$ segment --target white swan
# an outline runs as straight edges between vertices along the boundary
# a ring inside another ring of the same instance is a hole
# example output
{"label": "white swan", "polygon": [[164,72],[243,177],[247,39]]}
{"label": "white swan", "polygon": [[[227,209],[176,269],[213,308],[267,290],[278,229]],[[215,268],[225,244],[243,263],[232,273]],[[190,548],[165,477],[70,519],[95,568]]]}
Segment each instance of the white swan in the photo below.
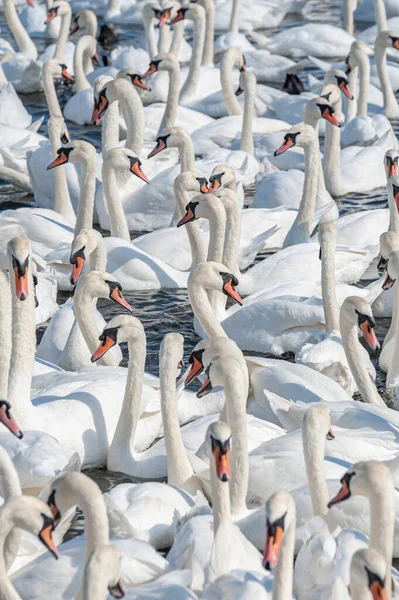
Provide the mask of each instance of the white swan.
{"label": "white swan", "polygon": [[348,55],[351,45],[354,40],[353,36],[342,29],[328,24],[312,23],[308,23],[301,26],[289,28],[274,35],[267,44],[267,49],[272,53],[299,59],[309,55],[321,58],[337,57],[344,57]]}
{"label": "white swan", "polygon": [[87,125],[91,123],[92,110],[94,94],[91,86],[88,80],[84,68],[85,60],[88,56],[98,67],[97,48],[96,38],[87,34],[80,37],[76,45],[74,57],[74,75],[76,87],[76,93],[69,99],[64,108],[64,117],[70,121],[82,125]]}

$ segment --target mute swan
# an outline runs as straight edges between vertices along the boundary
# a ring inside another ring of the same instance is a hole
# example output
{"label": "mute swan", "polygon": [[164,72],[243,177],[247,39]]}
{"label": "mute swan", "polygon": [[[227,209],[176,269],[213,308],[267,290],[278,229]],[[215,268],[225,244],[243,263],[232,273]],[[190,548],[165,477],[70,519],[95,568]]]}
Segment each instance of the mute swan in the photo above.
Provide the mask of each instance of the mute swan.
{"label": "mute swan", "polygon": [[381,554],[373,549],[369,548],[356,551],[352,558],[350,572],[350,586],[352,600],[370,600],[373,598],[384,597],[386,586],[385,578],[387,569],[386,564]]}
{"label": "mute swan", "polygon": [[[392,338],[390,351],[391,357],[387,374],[387,397],[395,408],[397,405],[398,375],[398,361],[396,355],[397,349],[399,342],[399,337],[396,330],[396,337]],[[384,285],[384,289],[388,289],[393,286],[393,291],[396,307],[398,302],[398,288],[394,285],[399,276],[399,252],[394,248],[388,257],[387,272],[387,276]],[[397,244],[396,240],[395,247]]]}
{"label": "mute swan", "polygon": [[104,545],[95,550],[90,557],[85,567],[82,589],[82,596],[83,600],[106,600],[108,594],[115,598],[123,598],[125,595],[120,578],[121,570],[121,554],[118,549],[111,545]]}
{"label": "mute swan", "polygon": [[81,473],[69,473],[54,480],[48,492],[48,502],[57,522],[64,513],[77,504],[84,513],[86,534],[62,544],[62,549],[56,569],[44,555],[25,566],[12,576],[12,582],[19,594],[24,598],[55,597],[73,600],[82,585],[84,567],[93,552],[110,541],[122,554],[124,567],[121,574],[123,586],[136,586],[158,577],[167,570],[168,564],[149,544],[123,536],[118,535],[109,539],[109,526],[106,509],[102,494],[97,484]]}
{"label": "mute swan", "polygon": [[55,44],[50,44],[40,56],[40,60],[43,64],[49,59],[55,58],[58,62],[62,62],[66,64],[69,71],[72,75],[74,74],[73,67],[73,57],[75,50],[75,44],[68,39],[71,26],[72,14],[72,10],[69,2],[62,0],[58,0],[49,7],[45,24],[48,24],[57,17],[61,18],[60,32]]}
{"label": "mute swan", "polygon": [[312,23],[308,23],[298,27],[292,27],[274,35],[267,44],[267,49],[274,54],[278,54],[284,56],[289,56],[295,59],[300,59],[309,55],[320,58],[339,57],[346,57],[349,53],[351,44],[354,40],[353,36],[339,28],[328,24]]}

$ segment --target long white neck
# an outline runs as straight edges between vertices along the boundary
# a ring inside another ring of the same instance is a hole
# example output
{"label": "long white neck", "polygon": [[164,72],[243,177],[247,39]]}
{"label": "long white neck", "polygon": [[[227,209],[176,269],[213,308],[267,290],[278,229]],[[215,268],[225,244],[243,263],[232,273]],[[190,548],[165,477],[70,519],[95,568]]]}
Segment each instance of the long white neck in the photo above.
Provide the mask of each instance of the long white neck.
{"label": "long white neck", "polygon": [[189,279],[188,284],[188,294],[190,303],[195,316],[208,337],[227,337],[227,336],[223,328],[217,319],[210,303],[207,292],[201,284]]}
{"label": "long white neck", "polygon": [[181,90],[180,97],[180,102],[188,101],[195,97],[200,75],[200,73],[205,37],[205,15],[203,7],[199,5],[195,5],[197,13],[197,18],[194,20],[193,33],[194,38],[189,70],[188,76]]}
{"label": "long white neck", "polygon": [[109,452],[108,457],[108,468],[112,468],[113,454],[119,457],[122,453],[132,461],[136,460],[134,448],[134,440],[140,413],[140,408],[142,393],[144,375],[146,352],[146,338],[143,328],[141,336],[136,336],[134,340],[128,340],[129,362],[124,398],[121,412]]}
{"label": "long white neck", "polygon": [[229,357],[229,367],[233,367],[226,375],[224,379],[224,387],[226,400],[227,416],[227,421],[231,428],[233,442],[231,452],[231,468],[232,476],[230,482],[230,490],[231,512],[233,518],[246,513],[246,497],[248,489],[249,472],[248,453],[248,442],[246,412],[246,406],[249,390],[248,373],[244,358]]}
{"label": "long white neck", "polygon": [[176,23],[173,30],[172,42],[169,51],[172,54],[177,58],[180,50],[181,43],[183,38],[185,25],[184,20]]}
{"label": "long white neck", "polygon": [[181,433],[178,414],[176,396],[176,368],[179,358],[175,348],[166,345],[161,347],[160,364],[160,386],[162,419],[166,449],[167,461],[168,483],[182,489],[188,489],[184,486],[193,475],[193,470],[188,460]]}
{"label": "long white neck", "polygon": [[[200,263],[204,262],[206,259],[206,247],[199,223],[198,221],[193,221],[185,226],[190,245],[192,258],[192,263],[191,268],[193,268]],[[184,186],[180,183],[179,176],[175,179],[174,186],[174,192],[178,211],[180,217],[184,215],[186,207],[190,200],[190,196]]]}
{"label": "long white neck", "polygon": [[226,214],[222,203],[217,196],[212,195],[212,202],[208,205],[209,211],[209,243],[207,261],[211,261],[222,262],[224,242],[226,229]]}
{"label": "long white neck", "polygon": [[[30,399],[32,374],[35,360],[36,342],[35,313],[34,287],[32,275],[29,268],[28,283],[28,296],[23,302],[18,299],[15,288],[15,278],[11,276],[12,308],[12,346],[8,386],[8,400],[12,406],[13,415],[21,428],[32,428],[34,409]],[[12,265],[9,270],[13,275]]]}
{"label": "long white neck", "polygon": [[89,493],[83,493],[79,494],[78,505],[82,510],[85,520],[86,549],[85,554],[85,564],[95,549],[108,543],[109,539],[109,528],[107,510],[101,493],[99,489],[95,490],[95,486],[87,485]]}
{"label": "long white neck", "polygon": [[220,199],[224,207],[226,215],[226,230],[224,247],[223,252],[223,258],[222,262],[237,278],[241,275],[238,264],[238,241],[240,240],[241,230],[241,207],[236,193],[226,189],[223,189],[220,194]]}
{"label": "long white neck", "polygon": [[305,242],[309,242],[316,204],[320,168],[320,156],[319,145],[317,136],[315,136],[309,144],[304,148],[305,158],[305,181],[301,201],[297,215],[287,235],[284,244],[284,248],[291,245]]}
{"label": "long white neck", "polygon": [[[399,380],[399,359],[398,355],[399,349],[399,336],[396,329],[395,350],[394,350],[388,372],[386,381],[387,389],[393,387],[397,387]],[[399,287],[396,282],[393,287],[393,292],[395,299],[396,306],[399,306]],[[392,320],[393,323],[393,317]]]}
{"label": "long white neck", "polygon": [[240,53],[230,49],[226,53],[222,61],[220,72],[221,85],[226,108],[229,115],[239,115],[243,114],[243,110],[237,99],[237,98],[234,92],[233,85],[232,71],[235,66],[239,67],[241,66]]}
{"label": "long white neck", "polygon": [[[75,224],[76,220],[76,216],[70,197],[67,181],[65,167],[62,166],[52,170],[54,181],[54,210],[63,216],[70,224]],[[60,146],[60,135],[61,127],[52,121],[56,119],[60,119],[60,125],[63,125],[63,118],[51,116],[49,121],[48,128],[48,133],[52,149],[53,158],[57,158],[57,151]]]}
{"label": "long white neck", "polygon": [[399,211],[397,206],[396,201],[393,195],[393,188],[392,183],[388,180],[387,186],[388,208],[389,206],[390,219],[388,231],[394,231],[395,233],[399,233]]}
{"label": "long white neck", "polygon": [[93,251],[90,255],[90,271],[96,271],[94,270],[106,272],[107,254],[104,242],[100,233],[97,239],[97,243]]}
{"label": "long white neck", "polygon": [[[98,328],[95,319],[94,312],[97,299],[90,295],[84,284],[84,279],[77,285],[74,297],[74,310],[76,322],[82,334],[91,354],[93,354],[97,348],[99,337],[101,333]],[[100,364],[108,366],[117,366],[117,363],[112,354],[113,353],[107,352],[98,362]]]}
{"label": "long white neck", "polygon": [[157,137],[164,134],[168,128],[175,127],[180,90],[180,68],[177,61],[171,65],[169,71],[169,84],[167,101],[164,113],[157,135]]}
{"label": "long white neck", "polygon": [[102,120],[102,132],[101,136],[102,144],[102,153],[104,158],[107,151],[118,146],[119,144],[119,105],[117,102],[110,105],[105,114]]}
{"label": "long white neck", "polygon": [[161,54],[167,53],[169,50],[171,42],[170,30],[170,26],[166,24],[159,28],[158,50],[158,53]]}
{"label": "long white neck", "polygon": [[321,265],[321,284],[323,304],[325,319],[326,331],[339,330],[339,312],[338,303],[336,295],[335,276],[335,256],[337,232],[336,227],[331,224],[325,224],[320,227]]}
{"label": "long white neck", "polygon": [[11,293],[9,276],[6,269],[0,268],[0,284],[2,292],[0,299],[0,337],[1,341],[0,348],[0,399],[6,399],[8,396],[8,381],[12,348],[11,337]]}
{"label": "long white neck", "polygon": [[296,518],[293,516],[289,525],[285,530],[281,546],[278,563],[274,574],[273,583],[272,600],[292,600],[294,560],[295,538]]}
{"label": "long white neck", "polygon": [[230,17],[229,31],[234,33],[239,31],[238,22],[239,12],[239,8],[240,0],[233,0],[231,18]]}
{"label": "long white neck", "polygon": [[131,150],[136,156],[140,156],[144,138],[144,132],[145,122],[143,105],[139,95],[132,85],[128,82],[122,79],[117,81],[123,82],[123,85],[119,84],[119,101],[123,108],[123,113],[127,122],[127,134],[125,147]]}
{"label": "long white neck", "polygon": [[76,89],[76,93],[91,88],[91,86],[85,74],[84,67],[84,61],[87,56],[91,60],[90,52],[90,48],[92,41],[91,36],[85,35],[78,40],[76,45],[73,62],[74,68],[74,74]]}
{"label": "long white neck", "polygon": [[[0,492],[6,503],[11,499],[22,495],[22,492],[18,474],[9,456],[5,450],[1,448],[0,451]],[[14,528],[8,535],[5,542],[4,551],[4,558],[7,570],[11,567],[18,552],[21,539],[21,533],[18,529]]]}
{"label": "long white neck", "polygon": [[387,30],[387,18],[385,5],[383,0],[373,0],[375,17],[378,33]]}
{"label": "long white neck", "polygon": [[67,3],[64,3],[68,6],[64,8],[65,12],[62,14],[60,31],[56,45],[56,49],[54,57],[58,62],[63,63],[64,61],[65,47],[68,40],[71,24],[71,20],[72,14],[71,9]]}
{"label": "long white neck", "polygon": [[307,477],[312,504],[313,515],[325,517],[328,513],[329,494],[325,476],[324,466],[325,444],[325,434],[313,419],[304,419],[302,427],[303,447]]}
{"label": "long white neck", "polygon": [[181,137],[180,135],[178,148],[180,164],[180,172],[195,171],[195,152],[193,143],[191,138],[188,134]]}
{"label": "long white neck", "polygon": [[389,77],[386,59],[386,47],[382,44],[378,42],[378,36],[377,38],[374,51],[375,61],[383,95],[384,103],[384,113],[389,118],[394,118],[399,116],[399,108]]}
{"label": "long white neck", "polygon": [[351,101],[348,97],[345,97],[344,104],[345,124],[349,123],[357,115],[358,107],[358,78],[359,68],[356,66],[351,69],[351,70],[348,76],[348,86],[352,93],[354,97]]}
{"label": "long white neck", "polygon": [[[58,117],[59,118],[63,118],[62,112],[59,103],[55,88],[53,76],[53,68],[52,63],[53,62],[49,61],[44,64],[42,72],[43,87],[45,95],[50,116]],[[57,149],[59,146],[59,140],[58,143]]]}
{"label": "long white neck", "polygon": [[368,372],[364,362],[361,357],[362,348],[358,338],[358,328],[357,323],[352,322],[341,308],[340,315],[340,329],[342,342],[347,360],[353,377],[364,401],[375,405],[386,406],[378,393],[377,389]]}
{"label": "long white neck", "polygon": [[28,59],[32,60],[36,60],[38,56],[37,48],[22,24],[20,20],[13,0],[5,0],[3,3],[3,9],[6,20],[20,52]]}
{"label": "long white neck", "polygon": [[231,514],[230,503],[229,486],[229,482],[222,482],[217,476],[215,462],[213,456],[211,456],[210,461],[211,488],[214,532],[215,536],[221,523],[227,521],[231,521]]}
{"label": "long white neck", "polygon": [[210,67],[214,66],[214,40],[215,18],[215,6],[213,0],[203,0],[201,2],[205,9],[206,13],[206,28],[205,39],[202,58],[202,65],[205,66]]}
{"label": "long white neck", "polygon": [[91,229],[93,226],[93,221],[94,201],[96,186],[96,165],[95,161],[84,161],[82,164],[82,179],[75,226],[74,237],[75,237],[84,229]]}
{"label": "long white neck", "polygon": [[110,228],[111,236],[120,238],[130,242],[130,235],[126,217],[120,197],[116,172],[112,164],[105,159],[102,166],[102,175],[104,194],[108,210],[110,222]]}
{"label": "long white neck", "polygon": [[245,93],[245,102],[243,118],[241,142],[240,143],[240,149],[254,155],[253,126],[254,111],[255,107],[256,85],[256,80],[252,73],[247,73],[245,79],[246,81],[244,95]]}
{"label": "long white neck", "polygon": [[379,482],[381,485],[370,487],[369,499],[370,505],[370,528],[369,547],[378,551],[384,558],[387,566],[386,583],[386,589],[389,599],[391,596],[391,572],[390,565],[392,564],[393,554],[394,531],[395,517],[395,509],[394,486],[390,472],[387,469],[385,475],[387,481]]}
{"label": "long white neck", "polygon": [[344,28],[350,35],[354,35],[354,17],[353,13],[355,9],[357,4],[356,0],[344,0],[343,4],[344,14],[343,12],[344,22]]}
{"label": "long white neck", "polygon": [[147,46],[148,54],[149,52],[150,62],[156,56],[157,52],[154,30],[153,19],[153,15],[149,11],[147,15],[145,10],[143,10],[143,23],[146,36]]}
{"label": "long white neck", "polygon": [[[357,116],[367,116],[368,96],[369,87],[370,81],[370,62],[368,57],[364,51],[359,54],[359,92],[357,102]],[[355,95],[357,90],[353,90],[350,88]]]}
{"label": "long white neck", "polygon": [[[341,129],[327,122],[326,125],[324,158],[324,174],[325,184],[328,191],[332,196],[338,196],[341,194],[342,184],[340,169],[340,158],[341,148],[340,143]],[[335,110],[335,116],[339,122],[341,121],[342,113],[342,105],[341,94],[338,94],[336,102],[334,102],[333,106]],[[322,92],[324,94],[326,89],[331,89],[327,85]]]}
{"label": "long white neck", "polygon": [[6,542],[9,538],[15,528],[13,517],[13,503],[9,502],[2,509],[0,517],[0,569],[1,587],[0,596],[1,600],[21,600],[20,596],[16,591],[9,578],[7,572],[7,568],[4,556]]}

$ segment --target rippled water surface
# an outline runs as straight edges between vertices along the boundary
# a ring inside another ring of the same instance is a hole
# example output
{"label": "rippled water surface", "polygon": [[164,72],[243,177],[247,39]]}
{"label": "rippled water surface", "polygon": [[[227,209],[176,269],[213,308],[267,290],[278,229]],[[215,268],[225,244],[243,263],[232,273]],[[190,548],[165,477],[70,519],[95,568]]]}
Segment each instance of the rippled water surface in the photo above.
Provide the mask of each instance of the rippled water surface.
{"label": "rippled water surface", "polygon": [[[152,373],[158,375],[158,359],[159,347],[163,337],[168,332],[181,332],[185,338],[185,355],[187,356],[198,339],[193,329],[191,311],[186,290],[131,293],[125,295],[134,309],[134,313],[143,323],[147,337],[147,358],[146,369]],[[306,10],[306,19],[324,22],[342,26],[341,2],[326,0],[322,1],[310,0]],[[363,194],[354,194],[342,199],[340,205],[341,214],[373,208],[387,208],[385,190],[367,195]],[[33,199],[27,194],[15,191],[10,185],[0,185],[0,210],[18,206],[32,205]],[[24,104],[35,118],[46,116],[39,133],[47,134],[46,122],[47,114],[45,99],[42,93],[23,97]],[[82,127],[72,123],[67,123],[71,137],[88,140],[100,150],[100,129],[93,127]],[[127,481],[126,477],[105,471],[94,470],[89,473],[99,484],[104,492],[120,482]],[[120,27],[120,33],[124,43],[129,42],[136,45],[143,33],[137,28]],[[299,25],[306,22],[302,15],[288,15],[281,28]],[[98,306],[107,322],[113,315],[113,305],[102,299]],[[380,342],[384,337],[389,325],[388,319],[379,319],[376,331]],[[69,86],[61,85],[59,89],[60,101],[63,106],[71,94]],[[1,36],[10,39],[9,30],[2,15],[0,19]],[[75,535],[82,531],[82,515],[78,514],[78,518],[70,534]],[[310,72],[321,79],[321,72],[315,69],[308,69],[299,75],[307,86],[306,75]],[[378,361],[374,360],[378,374],[378,384],[380,389],[384,389],[384,382],[378,369]],[[367,279],[375,278],[377,275],[374,264],[366,275]],[[58,302],[63,303],[70,294],[61,293]],[[39,50],[43,50],[46,45],[35,37]],[[124,359],[127,360],[127,350],[123,347]],[[399,124],[395,123],[395,132],[399,132]],[[270,34],[277,30],[265,30],[266,34]]]}

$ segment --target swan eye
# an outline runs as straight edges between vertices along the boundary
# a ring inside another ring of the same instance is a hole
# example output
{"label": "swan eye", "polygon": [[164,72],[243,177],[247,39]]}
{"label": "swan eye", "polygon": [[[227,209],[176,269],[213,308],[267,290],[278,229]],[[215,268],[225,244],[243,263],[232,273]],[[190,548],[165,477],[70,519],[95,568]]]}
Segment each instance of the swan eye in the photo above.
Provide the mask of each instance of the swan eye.
{"label": "swan eye", "polygon": [[355,310],[358,316],[358,320],[359,328],[363,323],[367,323],[368,327],[370,328],[374,328],[376,324],[373,318],[367,315],[361,313],[357,310]]}

